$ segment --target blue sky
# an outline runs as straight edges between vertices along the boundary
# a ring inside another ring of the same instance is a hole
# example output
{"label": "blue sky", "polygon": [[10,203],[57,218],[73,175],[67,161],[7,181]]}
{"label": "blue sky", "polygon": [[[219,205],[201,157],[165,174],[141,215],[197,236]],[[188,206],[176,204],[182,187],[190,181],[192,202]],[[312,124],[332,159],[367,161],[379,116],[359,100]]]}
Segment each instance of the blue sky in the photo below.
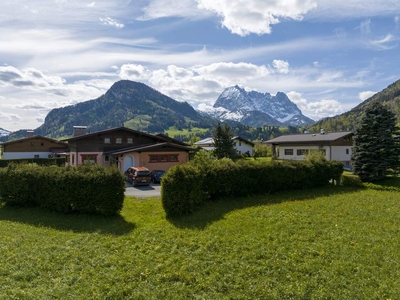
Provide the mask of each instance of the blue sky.
{"label": "blue sky", "polygon": [[118,80],[128,79],[142,82],[179,101],[186,101],[196,108],[206,109],[213,104],[224,88],[237,84],[247,89],[274,94],[279,91],[285,92],[295,102],[305,115],[316,120],[341,113],[348,110],[400,78],[400,1],[361,0],[305,0],[301,1],[291,0],[272,1],[260,0],[118,0],[110,1],[58,0],[8,0],[0,2],[0,127],[8,130],[33,129],[40,126],[51,109],[93,99],[103,94]]}

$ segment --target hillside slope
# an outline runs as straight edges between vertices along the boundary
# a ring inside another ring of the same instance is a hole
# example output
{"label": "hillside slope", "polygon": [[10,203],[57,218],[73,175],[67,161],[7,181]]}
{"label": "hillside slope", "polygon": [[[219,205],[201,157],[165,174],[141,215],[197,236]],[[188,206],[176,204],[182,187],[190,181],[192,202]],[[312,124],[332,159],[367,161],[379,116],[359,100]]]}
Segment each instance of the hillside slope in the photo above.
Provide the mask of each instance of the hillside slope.
{"label": "hillside slope", "polygon": [[397,121],[399,124],[400,120],[400,80],[398,80],[380,92],[374,95],[355,107],[349,111],[340,115],[334,117],[322,119],[315,124],[309,127],[311,132],[317,132],[322,128],[328,131],[349,131],[354,130],[359,123],[361,119],[366,108],[371,102],[376,101],[382,102],[386,107],[396,115]]}

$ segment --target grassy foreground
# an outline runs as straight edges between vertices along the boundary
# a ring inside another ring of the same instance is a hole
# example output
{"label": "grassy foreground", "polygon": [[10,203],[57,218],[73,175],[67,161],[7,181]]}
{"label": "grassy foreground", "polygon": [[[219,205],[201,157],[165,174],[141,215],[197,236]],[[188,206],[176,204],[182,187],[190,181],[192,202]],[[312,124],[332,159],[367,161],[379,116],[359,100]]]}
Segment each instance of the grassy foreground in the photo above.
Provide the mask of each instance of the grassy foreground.
{"label": "grassy foreground", "polygon": [[354,189],[341,187],[329,187],[320,189],[282,194],[220,201],[208,204],[194,215],[178,220],[166,220],[159,198],[144,200],[126,197],[121,217],[112,218],[82,215],[62,215],[38,209],[23,209],[0,207],[0,299],[400,299],[400,194],[396,192]]}

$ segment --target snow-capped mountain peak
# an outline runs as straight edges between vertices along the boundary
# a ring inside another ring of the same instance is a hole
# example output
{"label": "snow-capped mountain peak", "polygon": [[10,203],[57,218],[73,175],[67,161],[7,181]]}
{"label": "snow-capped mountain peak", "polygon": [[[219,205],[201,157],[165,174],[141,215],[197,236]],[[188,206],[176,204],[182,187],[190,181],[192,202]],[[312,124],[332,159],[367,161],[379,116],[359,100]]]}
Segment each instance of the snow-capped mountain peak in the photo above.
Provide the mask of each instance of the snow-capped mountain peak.
{"label": "snow-capped mountain peak", "polygon": [[274,97],[269,93],[262,93],[255,91],[247,91],[237,85],[227,88],[223,91],[216,101],[213,107],[213,112],[209,109],[207,113],[222,120],[233,120],[245,123],[251,126],[274,125],[288,125],[297,126],[315,122],[304,115],[295,103],[291,102],[285,93],[279,91]]}
{"label": "snow-capped mountain peak", "polygon": [[2,128],[0,128],[0,137],[7,136],[12,132],[10,131],[6,130]]}

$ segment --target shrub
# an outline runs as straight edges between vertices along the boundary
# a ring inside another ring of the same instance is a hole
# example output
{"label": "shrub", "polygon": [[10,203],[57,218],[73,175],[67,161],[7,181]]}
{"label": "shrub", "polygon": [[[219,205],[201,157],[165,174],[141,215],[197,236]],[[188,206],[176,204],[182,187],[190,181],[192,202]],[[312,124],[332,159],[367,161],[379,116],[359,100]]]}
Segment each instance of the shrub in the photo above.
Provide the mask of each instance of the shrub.
{"label": "shrub", "polygon": [[205,193],[203,191],[203,176],[199,169],[195,166],[189,164],[185,165],[178,165],[173,167],[163,176],[161,188],[161,195],[163,208],[166,211],[167,217],[177,216],[189,214],[199,207],[206,197]]}
{"label": "shrub", "polygon": [[362,187],[364,186],[363,183],[358,175],[350,174],[343,174],[341,177],[341,184],[345,186],[351,186]]}
{"label": "shrub", "polygon": [[22,206],[30,205],[45,207],[52,210],[65,213],[72,212],[93,213],[107,215],[118,213],[122,208],[124,198],[125,184],[124,178],[117,168],[113,167],[104,168],[98,165],[84,165],[77,167],[39,166],[35,164],[12,164],[0,170],[0,194],[2,201],[8,204]]}
{"label": "shrub", "polygon": [[198,207],[206,200],[211,200],[226,197],[235,197],[256,194],[263,194],[289,190],[310,188],[327,184],[334,179],[338,182],[343,171],[343,166],[340,162],[328,161],[275,161],[269,162],[247,161],[241,160],[235,163],[230,159],[213,160],[206,168],[202,165],[190,164],[180,165],[169,170],[163,179],[161,196],[164,208],[168,216],[178,216],[190,213]]}

